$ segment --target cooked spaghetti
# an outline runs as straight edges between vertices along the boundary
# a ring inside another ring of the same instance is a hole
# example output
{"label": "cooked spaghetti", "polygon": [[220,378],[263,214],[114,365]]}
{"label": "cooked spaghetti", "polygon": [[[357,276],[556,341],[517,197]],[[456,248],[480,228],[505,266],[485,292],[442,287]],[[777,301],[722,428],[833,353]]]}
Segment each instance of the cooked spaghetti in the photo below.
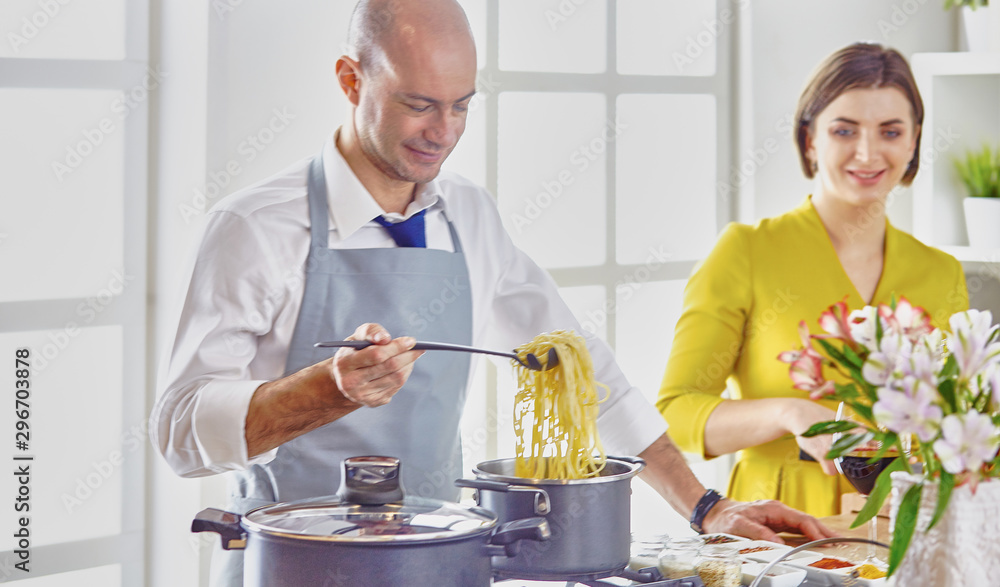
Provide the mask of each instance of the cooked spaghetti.
{"label": "cooked spaghetti", "polygon": [[515,475],[519,477],[538,479],[576,479],[597,476],[604,467],[606,455],[598,435],[597,425],[598,405],[603,400],[598,397],[597,387],[609,390],[606,386],[595,381],[592,360],[583,338],[572,331],[554,331],[539,336],[514,351],[523,359],[529,352],[545,362],[549,349],[555,348],[559,364],[550,370],[534,371],[514,362],[518,378],[518,391],[516,396],[514,426],[516,441]]}

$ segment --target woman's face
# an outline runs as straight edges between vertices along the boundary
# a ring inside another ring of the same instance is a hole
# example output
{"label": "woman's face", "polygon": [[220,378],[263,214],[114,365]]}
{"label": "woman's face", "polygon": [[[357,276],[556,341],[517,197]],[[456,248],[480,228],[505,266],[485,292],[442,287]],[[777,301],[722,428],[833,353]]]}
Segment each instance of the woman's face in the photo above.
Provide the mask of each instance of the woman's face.
{"label": "woman's face", "polygon": [[817,116],[807,144],[807,156],[816,163],[816,175],[819,185],[819,197],[833,197],[853,205],[863,205],[876,201],[884,201],[888,194],[901,180],[914,154],[919,129],[914,123],[912,109],[905,95],[896,87],[857,89],[846,91],[835,99]]}

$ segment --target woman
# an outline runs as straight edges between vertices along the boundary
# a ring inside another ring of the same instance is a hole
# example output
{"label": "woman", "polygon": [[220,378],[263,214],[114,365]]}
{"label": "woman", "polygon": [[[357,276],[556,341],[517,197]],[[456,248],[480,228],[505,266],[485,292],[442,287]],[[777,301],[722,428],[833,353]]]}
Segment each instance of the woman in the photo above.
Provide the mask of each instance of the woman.
{"label": "woman", "polygon": [[[953,258],[890,226],[884,213],[891,190],[899,184],[910,185],[917,171],[923,106],[910,69],[901,54],[876,44],[856,44],[835,52],[817,69],[798,102],[796,140],[804,174],[815,181],[814,192],[796,209],[752,226],[731,224],[723,231],[714,249],[694,273],[685,289],[685,301],[657,404],[670,426],[670,435],[682,449],[708,458],[739,452],[726,495],[737,500],[776,499],[818,517],[840,513],[840,493],[853,490],[824,456],[831,445],[829,435],[809,439],[798,436],[814,423],[835,418],[831,403],[811,401],[806,392],[793,389],[786,364],[776,360],[781,352],[802,346],[796,327],[802,319],[818,334],[817,317],[829,306],[843,299],[851,310],[903,297],[926,309],[940,328],[954,312],[967,309],[968,297],[961,265]],[[801,460],[800,449],[818,461]],[[728,383],[730,399],[720,398]]]}

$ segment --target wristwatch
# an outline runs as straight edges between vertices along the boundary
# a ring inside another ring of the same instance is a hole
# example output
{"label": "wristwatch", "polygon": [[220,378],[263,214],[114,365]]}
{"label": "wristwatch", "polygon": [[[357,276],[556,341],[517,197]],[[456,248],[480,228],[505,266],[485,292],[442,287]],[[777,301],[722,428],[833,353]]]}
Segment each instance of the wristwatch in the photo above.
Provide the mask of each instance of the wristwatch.
{"label": "wristwatch", "polygon": [[694,509],[690,519],[690,527],[699,534],[704,534],[703,525],[704,519],[713,507],[724,497],[714,489],[709,489],[699,500]]}

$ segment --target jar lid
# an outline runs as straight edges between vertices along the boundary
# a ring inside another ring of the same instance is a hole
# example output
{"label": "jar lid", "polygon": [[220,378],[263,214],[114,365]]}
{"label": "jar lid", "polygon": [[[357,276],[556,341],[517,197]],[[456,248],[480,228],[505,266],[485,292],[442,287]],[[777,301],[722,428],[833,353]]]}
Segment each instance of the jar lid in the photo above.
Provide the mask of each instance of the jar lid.
{"label": "jar lid", "polygon": [[491,511],[479,507],[416,497],[407,497],[402,502],[377,505],[364,505],[344,502],[336,496],[268,505],[249,511],[241,521],[247,532],[262,532],[272,535],[321,541],[342,542],[392,542],[399,541],[409,543],[452,539],[485,532],[496,525],[498,519]]}

